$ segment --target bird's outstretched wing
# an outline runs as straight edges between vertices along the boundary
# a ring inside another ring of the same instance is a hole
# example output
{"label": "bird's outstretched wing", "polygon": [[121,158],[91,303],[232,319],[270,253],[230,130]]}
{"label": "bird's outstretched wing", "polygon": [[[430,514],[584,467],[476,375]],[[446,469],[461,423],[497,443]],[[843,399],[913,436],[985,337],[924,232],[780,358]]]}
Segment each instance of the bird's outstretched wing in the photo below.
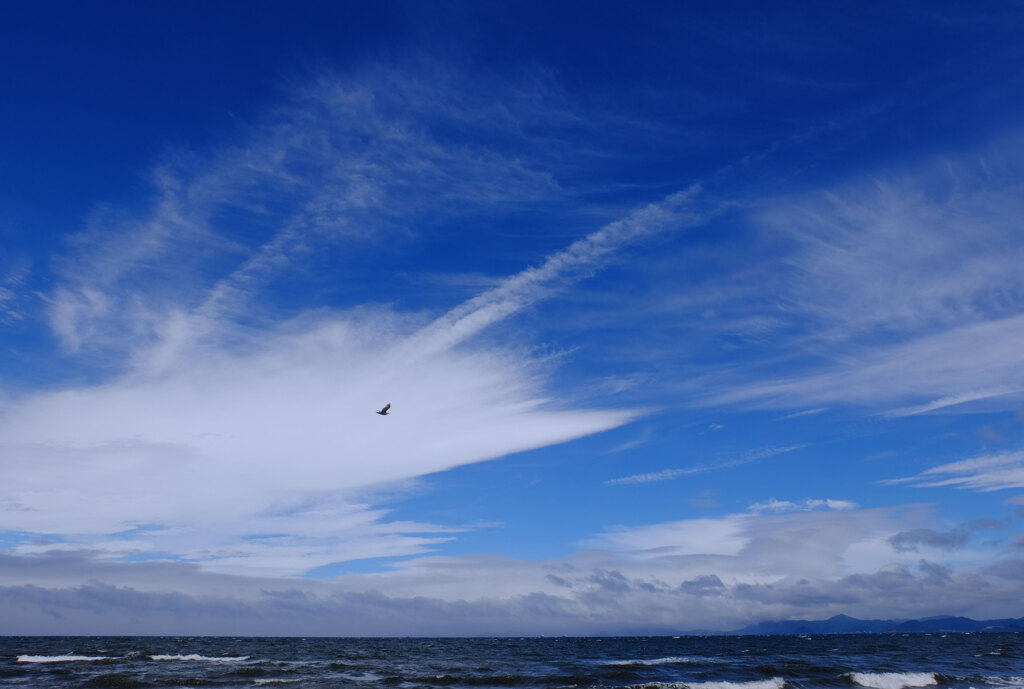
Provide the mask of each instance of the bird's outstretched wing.
{"label": "bird's outstretched wing", "polygon": [[387,415],[391,405],[390,403],[387,403],[381,410],[377,411],[378,414],[383,415]]}

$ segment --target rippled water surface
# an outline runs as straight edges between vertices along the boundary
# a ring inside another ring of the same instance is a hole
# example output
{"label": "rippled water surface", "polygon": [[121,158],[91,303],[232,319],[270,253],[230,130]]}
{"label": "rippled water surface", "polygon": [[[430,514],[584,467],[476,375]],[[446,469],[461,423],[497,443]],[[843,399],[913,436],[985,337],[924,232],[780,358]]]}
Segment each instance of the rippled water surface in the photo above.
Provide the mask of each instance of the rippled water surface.
{"label": "rippled water surface", "polygon": [[1024,634],[963,634],[578,638],[428,639],[88,637],[0,637],[0,687],[248,687],[261,686],[393,688],[486,687],[708,689],[788,689],[826,687],[898,689],[905,687],[1024,689]]}

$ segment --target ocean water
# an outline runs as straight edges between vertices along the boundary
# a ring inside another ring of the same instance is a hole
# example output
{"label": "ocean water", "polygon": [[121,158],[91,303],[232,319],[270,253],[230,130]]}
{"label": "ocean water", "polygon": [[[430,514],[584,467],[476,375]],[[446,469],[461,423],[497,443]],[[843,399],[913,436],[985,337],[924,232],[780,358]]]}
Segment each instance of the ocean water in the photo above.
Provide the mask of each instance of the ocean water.
{"label": "ocean water", "polygon": [[527,687],[550,689],[588,688],[671,689],[784,689],[838,687],[853,689],[902,689],[906,687],[1024,689],[1024,633],[954,634],[572,638],[417,639],[156,637],[0,637],[0,687],[247,687],[270,686],[377,689]]}

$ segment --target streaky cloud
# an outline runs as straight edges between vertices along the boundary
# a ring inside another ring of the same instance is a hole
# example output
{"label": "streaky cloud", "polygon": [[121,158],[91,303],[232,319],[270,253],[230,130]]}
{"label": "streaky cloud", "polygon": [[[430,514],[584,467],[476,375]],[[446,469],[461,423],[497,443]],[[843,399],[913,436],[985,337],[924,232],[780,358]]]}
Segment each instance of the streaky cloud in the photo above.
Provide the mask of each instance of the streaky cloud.
{"label": "streaky cloud", "polygon": [[951,487],[987,492],[1024,487],[1024,451],[1012,451],[996,454],[984,455],[940,465],[926,470],[915,476],[894,479],[889,482],[907,483],[924,488]]}
{"label": "streaky cloud", "polygon": [[545,258],[541,264],[527,269],[507,279],[498,286],[456,307],[410,339],[408,346],[415,354],[429,354],[437,348],[452,347],[486,327],[557,291],[598,271],[603,261],[623,247],[659,232],[691,227],[707,216],[694,210],[693,200],[700,190],[699,184],[688,189],[671,194],[660,202],[648,205],[574,242],[568,247]]}
{"label": "streaky cloud", "polygon": [[828,407],[820,407],[818,408],[795,412],[779,417],[779,420],[786,420],[815,415],[828,411]]}
{"label": "streaky cloud", "polygon": [[[776,311],[789,325],[770,352],[776,362],[771,374],[757,366],[740,366],[709,379],[704,392],[694,395],[698,405],[742,405],[752,409],[793,410],[783,418],[795,418],[801,408],[859,406],[892,418],[937,412],[954,413],[1020,409],[1024,366],[1024,321],[1019,306],[1024,295],[1024,279],[1017,266],[1024,260],[1016,220],[1024,210],[1019,192],[1024,170],[1019,163],[1024,141],[1018,132],[1006,133],[981,146],[896,170],[879,170],[813,193],[767,200],[753,213],[752,222],[788,244],[780,246],[774,269],[766,276],[776,297]],[[731,301],[717,307],[728,311]]]}
{"label": "streaky cloud", "polygon": [[[783,379],[760,380],[733,386],[706,396],[702,403],[717,405],[744,403],[771,409],[785,408],[797,400],[803,403],[854,404],[881,409],[880,414],[899,416],[912,415],[973,402],[988,402],[988,409],[1018,409],[1019,391],[1024,389],[1024,349],[1018,346],[1024,336],[1024,315],[966,325],[898,344],[882,345],[826,369]],[[934,401],[903,407],[895,413],[888,411],[894,403],[917,401],[923,397]]]}
{"label": "streaky cloud", "polygon": [[768,512],[777,513],[801,511],[811,511],[819,509],[838,510],[848,510],[855,509],[859,506],[853,501],[825,499],[807,499],[797,502],[771,499],[764,503],[753,503],[748,508],[749,512]]}
{"label": "streaky cloud", "polygon": [[[426,195],[438,169],[461,181],[448,193],[477,203],[491,202],[525,184],[541,195],[550,192],[543,177],[522,169],[513,185],[500,150],[484,156],[446,149],[425,130],[412,125],[393,95],[378,100],[366,85],[314,83],[236,145],[226,147],[195,169],[156,172],[156,202],[140,217],[109,211],[94,218],[61,265],[62,282],[50,293],[51,325],[72,354],[84,348],[115,362],[101,383],[38,392],[13,401],[0,421],[0,448],[20,461],[5,483],[0,502],[21,507],[3,512],[2,529],[61,535],[60,545],[21,543],[13,551],[23,554],[88,548],[114,559],[130,556],[183,558],[223,572],[295,576],[318,566],[354,559],[424,555],[457,531],[437,524],[395,521],[360,497],[378,488],[457,466],[564,442],[631,422],[644,410],[576,410],[546,393],[543,366],[513,348],[473,341],[475,335],[598,272],[622,249],[658,234],[693,227],[712,211],[699,209],[699,184],[634,210],[422,325],[423,317],[373,305],[347,310],[313,310],[285,313],[259,308],[270,281],[288,269],[308,245],[374,240],[351,226],[385,210],[398,188]],[[256,223],[249,244],[218,220],[222,214],[240,214]],[[396,403],[386,426],[361,418],[385,401]],[[222,258],[219,273],[202,266],[208,254]]]}
{"label": "streaky cloud", "polygon": [[893,410],[887,414],[893,417],[917,415],[966,404],[972,402],[1001,397],[1005,395],[1016,395],[1022,392],[1024,388],[1020,388],[1005,386],[998,386],[991,388],[966,392],[937,399],[922,405]]}
{"label": "streaky cloud", "polygon": [[604,481],[605,485],[629,485],[676,479],[681,477],[709,472],[729,469],[763,459],[805,448],[808,444],[799,444],[787,446],[759,448],[748,452],[741,457],[736,459],[719,463],[674,469],[667,469],[656,472],[647,472]]}

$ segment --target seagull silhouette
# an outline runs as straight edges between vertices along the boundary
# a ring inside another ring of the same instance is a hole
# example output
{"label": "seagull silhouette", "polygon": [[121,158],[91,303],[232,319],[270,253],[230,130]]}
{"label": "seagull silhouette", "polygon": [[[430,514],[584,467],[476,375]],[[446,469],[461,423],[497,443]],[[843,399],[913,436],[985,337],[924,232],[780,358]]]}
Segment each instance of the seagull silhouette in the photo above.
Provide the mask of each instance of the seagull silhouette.
{"label": "seagull silhouette", "polygon": [[381,409],[376,411],[377,414],[382,415],[388,415],[388,412],[392,404],[388,403]]}

